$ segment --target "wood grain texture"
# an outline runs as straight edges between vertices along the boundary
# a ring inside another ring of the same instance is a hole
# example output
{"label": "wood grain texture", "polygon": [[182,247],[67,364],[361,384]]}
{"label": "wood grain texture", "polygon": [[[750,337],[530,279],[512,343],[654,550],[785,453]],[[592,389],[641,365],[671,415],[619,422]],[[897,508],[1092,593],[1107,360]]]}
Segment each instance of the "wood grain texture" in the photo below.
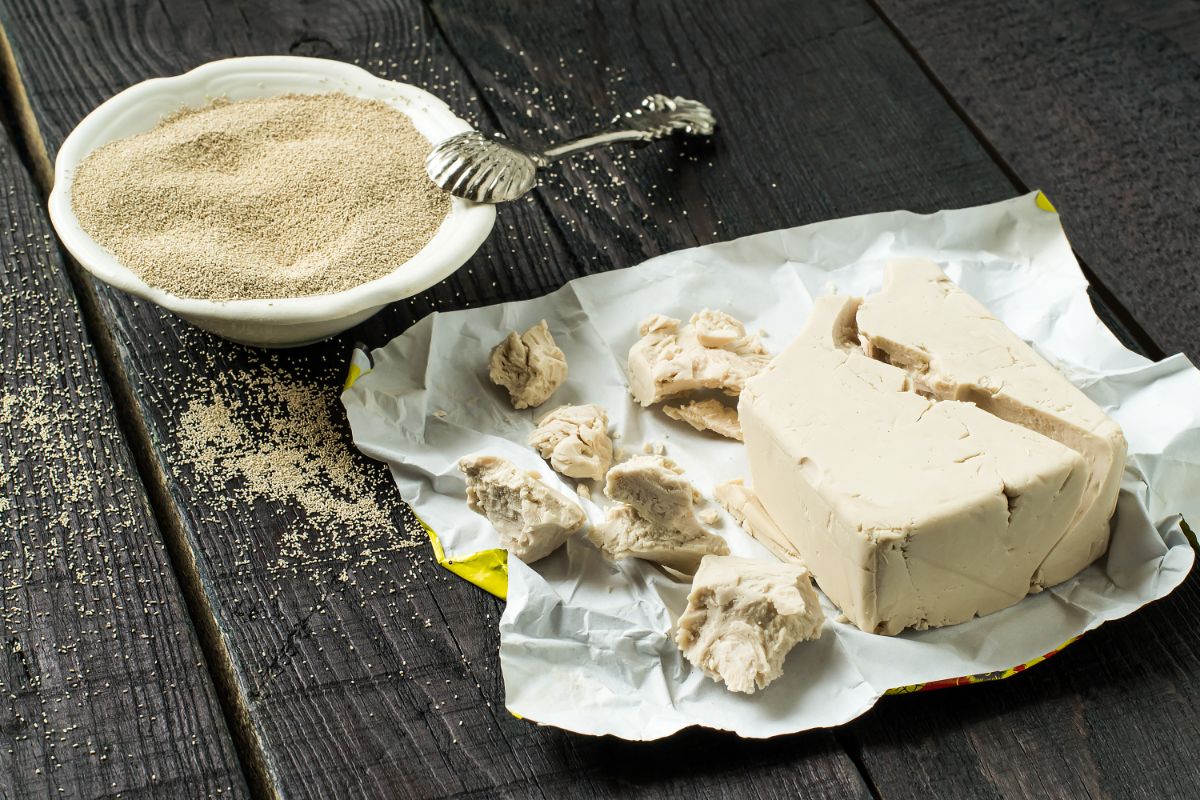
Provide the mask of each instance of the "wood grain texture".
{"label": "wood grain texture", "polygon": [[[559,133],[582,133],[589,102],[599,104],[604,117],[652,90],[692,95],[714,105],[721,127],[711,151],[694,164],[643,155],[602,165],[564,165],[543,193],[573,250],[623,237],[624,247],[593,254],[625,264],[640,259],[630,248],[673,249],[720,238],[841,214],[872,210],[879,195],[887,204],[925,209],[966,205],[1012,194],[1012,184],[915,65],[903,57],[882,22],[852,4],[741,3],[736,11],[722,6],[606,3],[602,15],[584,3],[569,13],[510,2],[492,4],[486,13],[465,2],[434,0],[434,14],[489,102],[495,102],[509,138],[537,140]],[[881,797],[1111,797],[1180,795],[1200,782],[1189,748],[1200,720],[1192,695],[1200,670],[1200,636],[1191,622],[1200,606],[1200,583],[1194,575],[1173,595],[1127,620],[1106,626],[1020,678],[986,685],[885,700],[867,716],[837,733]],[[525,110],[532,98],[551,98],[553,109],[531,124]],[[820,5],[836,5],[840,26],[821,14]],[[647,198],[628,187],[669,187]],[[828,86],[815,76],[814,62],[826,65]],[[598,196],[599,211],[584,201]]]}
{"label": "wood grain texture", "polygon": [[869,715],[851,724],[842,738],[859,757],[884,798],[918,798],[937,796],[964,798],[1152,798],[1193,796],[1200,780],[1192,743],[1200,732],[1200,705],[1195,698],[1200,680],[1200,646],[1192,621],[1200,610],[1200,595],[1194,573],[1184,586],[1162,601],[1091,633],[1049,661],[1013,679],[971,687],[886,699]]}
{"label": "wood grain texture", "polygon": [[588,132],[654,91],[694,97],[714,108],[719,132],[711,141],[678,139],[636,150],[616,148],[554,165],[541,192],[574,251],[597,263],[626,266],[666,251],[819,220],[900,208],[921,212],[996,201],[1015,195],[1011,183],[998,171],[868,5],[861,2],[624,2],[535,5],[509,0],[481,5],[468,1],[433,0],[434,14],[509,138],[538,144]]}
{"label": "wood grain texture", "polygon": [[877,0],[882,9],[922,57],[929,69],[1024,184],[1043,188],[1064,214],[1064,223],[1078,252],[1164,350],[1200,358],[1200,333],[1194,323],[1200,307],[1200,187],[1195,171],[1200,159],[1200,7],[1194,0],[1054,0],[1036,4],[1007,0]]}
{"label": "wood grain texture", "polygon": [[[820,220],[900,208],[920,212],[981,204],[1014,196],[1015,187],[972,136],[866,2],[619,3],[537,6],[506,0],[482,7],[469,0],[432,0],[434,14],[506,136],[535,145],[590,132],[653,92],[692,96],[712,106],[718,119],[718,135],[710,141],[678,139],[638,149],[615,149],[559,163],[548,171],[539,193],[573,249],[589,265],[623,267],[667,251]],[[1144,338],[1122,325],[1127,315],[1102,288],[1090,292],[1096,311],[1127,347],[1144,350]]]}
{"label": "wood grain texture", "polygon": [[114,412],[112,398],[102,378],[37,191],[5,135],[0,137],[0,334],[0,632],[0,798],[191,796],[232,798],[246,796],[246,786],[178,586]]}
{"label": "wood grain texture", "polygon": [[[597,797],[620,795],[742,797],[866,797],[868,790],[831,735],[819,733],[753,746],[719,734],[697,733],[644,747],[544,730],[506,714],[496,652],[499,603],[434,566],[425,548],[392,547],[369,559],[351,535],[344,549],[326,547],[323,532],[296,507],[267,498],[230,500],[230,487],[212,485],[182,457],[180,418],[196,399],[217,396],[233,403],[257,403],[265,374],[289,376],[325,393],[345,448],[350,448],[336,400],[352,341],[380,345],[428,312],[528,296],[555,288],[570,277],[610,266],[571,255],[539,199],[502,207],[494,235],[468,266],[435,288],[326,344],[268,355],[222,342],[152,308],[96,284],[98,310],[107,325],[156,454],[155,482],[195,558],[195,578],[215,616],[245,723],[240,735],[264,754],[258,788],[292,797],[367,796],[557,796],[571,791]],[[292,52],[360,61],[377,73],[409,79],[436,92],[470,118],[483,111],[420,4],[369,1],[336,4],[265,2],[250,8],[195,2],[26,2],[5,4],[0,15],[17,57],[36,119],[51,154],[80,117],[110,94],[142,78],[178,73],[207,60],[232,55]],[[300,568],[289,562],[286,542],[297,537],[318,545],[321,556]],[[383,508],[395,491],[383,469],[360,461]],[[406,511],[396,507],[393,520],[402,528]]]}

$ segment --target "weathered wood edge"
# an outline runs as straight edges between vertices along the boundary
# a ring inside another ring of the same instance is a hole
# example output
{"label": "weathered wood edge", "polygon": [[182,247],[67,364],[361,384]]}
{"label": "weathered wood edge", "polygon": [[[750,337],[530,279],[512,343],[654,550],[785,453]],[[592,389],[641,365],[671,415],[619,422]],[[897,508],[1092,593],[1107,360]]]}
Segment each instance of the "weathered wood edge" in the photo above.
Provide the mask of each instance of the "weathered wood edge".
{"label": "weathered wood edge", "polygon": [[[113,473],[105,477],[125,484],[118,504],[102,510],[107,517],[128,518],[128,525],[114,525],[112,534],[140,537],[127,543],[131,554],[161,548],[162,560],[170,567],[172,560],[170,537],[161,529],[144,492],[146,487],[138,473],[136,457],[125,433],[120,384],[114,383],[104,365],[106,344],[96,338],[97,331],[87,324],[88,311],[78,296],[78,287],[57,245],[40,199],[45,193],[43,168],[37,177],[26,173],[30,160],[17,158],[24,148],[8,138],[9,130],[0,133],[4,171],[14,186],[4,204],[22,203],[31,223],[45,232],[45,242],[39,237],[29,245],[39,248],[45,243],[46,281],[60,296],[46,301],[67,303],[65,313],[76,317],[75,330],[56,330],[69,346],[77,346],[85,363],[81,368],[100,373],[96,376],[86,375],[80,379],[96,391],[101,407],[95,412],[99,418],[115,419],[116,436],[110,441]],[[200,701],[209,704],[213,728],[199,731],[202,739],[187,746],[227,760],[229,789],[236,797],[244,794],[247,788],[221,706],[207,669],[192,670],[205,664],[204,650],[198,637],[203,634],[192,625],[184,589],[177,584],[177,574],[172,566],[159,589],[167,596],[176,595],[178,619],[165,618],[159,627],[177,626],[174,643],[186,657],[187,671],[166,677],[173,685],[195,686]],[[0,81],[4,119],[19,130],[33,119],[27,105],[22,108],[23,90],[15,71],[15,63],[4,32],[0,27]],[[79,795],[109,790],[108,785],[59,787],[60,794]],[[150,752],[136,754],[151,771],[160,757]],[[44,375],[56,375],[55,366],[47,364]],[[35,267],[32,258],[21,258],[25,267]],[[136,599],[115,597],[110,599],[119,604]],[[54,660],[40,649],[36,654],[43,660]],[[101,767],[92,773],[98,777],[107,773]],[[5,252],[5,261],[18,256]],[[136,755],[122,752],[121,759]],[[197,783],[189,785],[194,790],[201,788]],[[16,796],[24,796],[19,785]],[[22,780],[17,774],[5,777]],[[218,777],[206,776],[206,782]],[[36,311],[29,315],[36,320]]]}
{"label": "weathered wood edge", "polygon": [[[152,452],[151,440],[143,418],[135,411],[139,408],[110,329],[100,310],[93,285],[70,255],[60,249],[60,259],[78,303],[83,324],[88,331],[102,376],[113,397],[115,412],[165,546],[203,656],[206,669],[213,682],[221,710],[250,790],[258,797],[277,796],[268,777],[261,745],[234,677],[232,660],[217,626],[210,599],[199,576],[179,515],[175,512],[162,467]],[[5,28],[0,19],[0,62],[6,107],[11,113],[23,150],[42,196],[47,197],[53,184],[54,169],[24,85],[19,57],[12,48]]]}

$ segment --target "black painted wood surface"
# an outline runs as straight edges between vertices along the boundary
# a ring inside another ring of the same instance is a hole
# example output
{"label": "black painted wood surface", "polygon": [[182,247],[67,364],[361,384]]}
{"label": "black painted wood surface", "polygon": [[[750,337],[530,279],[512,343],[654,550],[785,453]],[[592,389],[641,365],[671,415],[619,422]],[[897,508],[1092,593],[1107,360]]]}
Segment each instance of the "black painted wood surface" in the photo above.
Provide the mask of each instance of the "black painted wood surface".
{"label": "black painted wood surface", "polygon": [[[639,786],[652,794],[785,797],[802,790],[817,797],[867,796],[865,784],[830,734],[818,733],[756,749],[718,734],[698,733],[646,747],[566,735],[516,720],[505,712],[496,652],[499,603],[434,566],[425,547],[388,551],[384,560],[366,565],[353,552],[297,576],[277,567],[288,528],[320,537],[295,510],[267,502],[231,505],[222,487],[208,487],[180,461],[178,416],[197,391],[195,376],[225,375],[223,394],[240,402],[259,389],[252,371],[265,365],[325,390],[343,432],[336,396],[354,340],[381,344],[430,311],[544,293],[573,276],[600,268],[569,255],[542,205],[535,199],[503,208],[492,238],[476,258],[455,276],[412,302],[399,304],[355,331],[323,345],[264,356],[198,332],[180,321],[97,284],[101,316],[120,345],[122,363],[157,451],[161,500],[195,555],[196,580],[203,586],[228,659],[244,749],[261,753],[259,763],[250,763],[252,785],[261,792],[303,797],[561,794],[569,786],[596,796],[619,795]],[[80,117],[110,94],[145,77],[176,73],[222,55],[299,52],[362,61],[379,73],[400,75],[437,92],[470,117],[481,109],[422,6],[379,2],[349,5],[328,16],[311,15],[301,6],[275,2],[267,12],[245,16],[236,8],[183,4],[114,7],[98,3],[27,3],[0,12],[50,154]],[[383,468],[363,462],[382,500],[395,492]],[[710,755],[701,769],[689,755],[698,748]],[[43,57],[48,52],[75,54],[70,63]],[[79,63],[88,63],[91,80],[79,83]]]}
{"label": "black painted wood surface", "polygon": [[[234,697],[231,707],[254,790],[298,796],[607,795],[768,797],[803,796],[1134,796],[1147,786],[1164,793],[1196,784],[1195,771],[1177,763],[1194,737],[1195,707],[1187,700],[1196,671],[1195,583],[1133,619],[1110,626],[1023,677],[993,685],[885,701],[865,719],[839,731],[753,742],[693,731],[650,746],[578,737],[532,727],[505,714],[496,658],[498,603],[435,567],[424,548],[388,548],[383,559],[369,559],[353,547],[329,551],[303,570],[286,568],[285,537],[317,541],[322,533],[291,506],[266,500],[229,502],[227,487],[211,486],[181,458],[180,415],[204,391],[253,403],[259,368],[295,377],[327,393],[344,437],[335,398],[352,341],[379,345],[428,312],[541,294],[573,276],[632,263],[672,249],[813,220],[898,207],[925,211],[1011,197],[1018,189],[870,6],[853,2],[522,4],[372,0],[319,4],[270,0],[246,6],[185,1],[11,0],[0,15],[13,46],[36,127],[25,125],[35,161],[42,143],[49,155],[89,108],[130,83],[231,55],[289,52],[359,61],[374,72],[428,87],[485,129],[538,140],[582,132],[654,90],[693,95],[714,105],[722,125],[713,143],[678,143],[564,164],[531,199],[502,208],[495,233],[471,264],[439,286],[326,344],[268,356],[218,340],[98,284],[95,323],[114,336],[117,363],[144,428],[130,434],[153,450],[145,474],[161,520],[195,557],[183,578],[204,589],[194,601],[213,632],[217,679]],[[1100,288],[1098,309],[1128,342],[1140,337],[1120,329],[1122,292]],[[393,492],[382,469],[360,463],[384,508]],[[1165,713],[1158,708],[1163,694],[1176,700]]]}
{"label": "black painted wood surface", "polygon": [[151,515],[136,468],[120,432],[116,414],[37,191],[4,131],[0,131],[0,334],[0,740],[0,798],[184,796],[234,798],[246,796],[246,785],[161,535]]}
{"label": "black painted wood surface", "polygon": [[[653,145],[645,150],[615,150],[555,164],[538,191],[570,245],[590,265],[628,266],[662,252],[813,221],[902,208],[923,213],[996,201],[1028,190],[1015,187],[866,2],[616,3],[534,7],[510,0],[480,5],[470,0],[432,0],[434,15],[490,110],[486,120],[515,140],[537,144],[592,131],[649,93],[691,94],[713,105],[720,132],[711,142],[681,140]],[[1129,348],[1155,353],[1158,347],[1139,330],[1126,328],[1127,312],[1102,284],[1091,292],[1098,313]]]}
{"label": "black painted wood surface", "polygon": [[1064,223],[1077,251],[1166,353],[1184,352],[1194,361],[1200,358],[1200,229],[1196,222],[1200,209],[1200,6],[1193,0],[1051,0],[1035,3],[1005,0],[875,0],[940,83],[1021,183],[1043,188],[1064,213]]}
{"label": "black painted wood surface", "polygon": [[718,118],[718,134],[710,141],[671,141],[637,150],[615,149],[555,164],[540,192],[574,253],[604,266],[628,266],[662,252],[813,221],[900,208],[920,212],[992,202],[1015,195],[1013,189],[874,12],[866,2],[621,2],[539,5],[507,0],[480,5],[469,0],[432,0],[433,14],[493,113],[491,117],[510,139],[540,143],[588,132],[653,92],[691,96],[710,104]]}

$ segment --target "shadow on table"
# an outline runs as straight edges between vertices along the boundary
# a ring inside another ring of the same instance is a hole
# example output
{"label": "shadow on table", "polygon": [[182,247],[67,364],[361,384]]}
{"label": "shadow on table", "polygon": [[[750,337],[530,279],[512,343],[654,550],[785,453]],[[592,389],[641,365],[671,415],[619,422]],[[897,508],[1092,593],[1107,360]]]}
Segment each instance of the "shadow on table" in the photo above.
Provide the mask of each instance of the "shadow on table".
{"label": "shadow on table", "polygon": [[1194,572],[1172,595],[1130,616],[1102,626],[1049,660],[1013,678],[990,683],[887,698],[866,715],[837,732],[852,757],[864,766],[885,797],[889,780],[947,790],[946,781],[962,780],[961,788],[991,784],[1004,796],[1124,796],[1135,788],[1146,796],[1178,796],[1175,791],[1194,784],[1200,774],[1189,745],[1200,732],[1200,707],[1195,667],[1200,651],[1194,620],[1200,607],[1200,580]]}

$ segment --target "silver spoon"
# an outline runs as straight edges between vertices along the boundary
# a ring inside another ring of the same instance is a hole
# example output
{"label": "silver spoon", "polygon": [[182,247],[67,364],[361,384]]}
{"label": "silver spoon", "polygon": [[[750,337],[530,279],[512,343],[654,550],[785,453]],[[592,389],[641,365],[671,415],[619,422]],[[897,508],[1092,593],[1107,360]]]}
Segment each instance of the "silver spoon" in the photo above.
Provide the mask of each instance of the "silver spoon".
{"label": "silver spoon", "polygon": [[666,137],[676,131],[694,135],[711,135],[715,126],[714,116],[709,108],[699,102],[679,97],[671,98],[656,94],[645,98],[638,108],[615,117],[610,130],[574,139],[540,152],[522,149],[506,141],[489,138],[475,131],[455,135],[439,143],[426,159],[426,169],[429,176],[439,187],[453,195],[478,202],[496,203],[518,199],[536,185],[536,170],[573,154],[618,142],[649,141]]}

